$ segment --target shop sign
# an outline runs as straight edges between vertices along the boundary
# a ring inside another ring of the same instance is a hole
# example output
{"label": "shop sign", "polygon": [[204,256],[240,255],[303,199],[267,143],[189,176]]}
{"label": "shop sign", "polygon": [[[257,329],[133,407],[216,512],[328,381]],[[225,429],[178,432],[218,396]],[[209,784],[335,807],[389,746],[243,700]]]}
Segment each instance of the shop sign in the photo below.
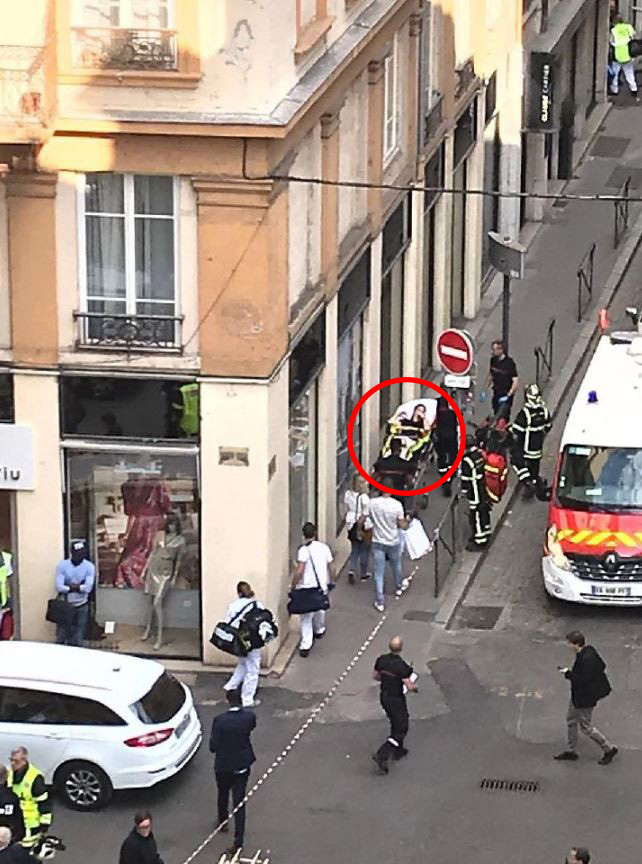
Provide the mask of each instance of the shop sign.
{"label": "shop sign", "polygon": [[546,52],[531,52],[530,57],[529,69],[527,127],[528,131],[551,131],[554,127],[553,104],[554,82],[554,56]]}
{"label": "shop sign", "polygon": [[0,489],[21,490],[34,490],[34,472],[33,435],[31,427],[0,423]]}

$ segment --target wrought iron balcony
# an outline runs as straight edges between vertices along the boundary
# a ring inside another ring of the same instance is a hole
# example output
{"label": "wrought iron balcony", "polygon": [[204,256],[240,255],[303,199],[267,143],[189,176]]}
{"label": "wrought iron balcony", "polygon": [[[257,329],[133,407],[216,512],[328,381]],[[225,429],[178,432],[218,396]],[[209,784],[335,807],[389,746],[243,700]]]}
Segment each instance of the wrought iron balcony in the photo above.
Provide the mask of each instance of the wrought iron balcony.
{"label": "wrought iron balcony", "polygon": [[77,346],[82,347],[95,347],[103,349],[167,350],[180,350],[182,316],[110,314],[91,312],[75,312],[74,317],[78,323]]}
{"label": "wrought iron balcony", "polygon": [[5,45],[0,45],[0,126],[13,126],[18,130],[22,127],[31,128],[44,125],[48,119],[48,103],[46,85],[46,60],[48,56],[46,47]]}
{"label": "wrought iron balcony", "polygon": [[98,70],[103,69],[171,71],[177,70],[177,47],[176,31],[162,29],[86,28],[76,27],[72,29],[74,66]]}

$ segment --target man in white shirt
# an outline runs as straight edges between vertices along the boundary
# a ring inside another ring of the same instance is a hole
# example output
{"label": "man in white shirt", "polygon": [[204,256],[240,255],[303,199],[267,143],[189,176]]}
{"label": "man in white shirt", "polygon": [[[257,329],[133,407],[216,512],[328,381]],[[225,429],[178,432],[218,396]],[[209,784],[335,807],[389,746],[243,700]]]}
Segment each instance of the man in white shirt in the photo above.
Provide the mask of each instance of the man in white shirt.
{"label": "man in white shirt", "polygon": [[[334,587],[334,572],[332,566],[333,557],[330,549],[325,543],[318,541],[316,526],[308,521],[303,527],[304,544],[299,547],[297,554],[297,563],[290,589],[319,587],[326,593]],[[325,610],[301,614],[301,638],[299,648],[300,657],[308,657],[315,638],[322,638],[326,633],[325,620]]]}
{"label": "man in white shirt", "polygon": [[403,507],[399,501],[391,497],[390,493],[382,493],[380,497],[370,501],[370,518],[373,524],[372,550],[374,559],[375,595],[375,607],[379,612],[383,612],[385,608],[384,581],[386,560],[390,562],[395,582],[396,596],[401,596],[408,586],[408,581],[403,579],[401,565],[402,541],[400,530],[408,528],[409,520],[405,516]]}

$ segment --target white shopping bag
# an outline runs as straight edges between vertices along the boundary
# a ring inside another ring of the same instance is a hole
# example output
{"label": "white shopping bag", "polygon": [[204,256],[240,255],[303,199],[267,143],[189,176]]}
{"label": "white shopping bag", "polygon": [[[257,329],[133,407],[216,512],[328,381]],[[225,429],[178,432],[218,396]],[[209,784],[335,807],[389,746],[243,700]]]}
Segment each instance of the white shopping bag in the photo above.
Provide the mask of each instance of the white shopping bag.
{"label": "white shopping bag", "polygon": [[421,558],[432,551],[433,545],[425,531],[421,522],[416,518],[414,518],[407,529],[402,532],[404,550],[410,559],[415,560]]}

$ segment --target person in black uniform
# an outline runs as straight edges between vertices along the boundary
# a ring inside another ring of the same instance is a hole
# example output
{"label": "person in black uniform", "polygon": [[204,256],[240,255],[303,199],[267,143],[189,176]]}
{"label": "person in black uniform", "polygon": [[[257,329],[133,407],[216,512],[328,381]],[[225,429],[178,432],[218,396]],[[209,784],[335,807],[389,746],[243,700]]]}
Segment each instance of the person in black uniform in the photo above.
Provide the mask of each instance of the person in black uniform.
{"label": "person in black uniform", "polygon": [[381,684],[380,703],[390,723],[390,735],[372,757],[380,774],[388,774],[388,762],[391,757],[396,761],[407,755],[408,751],[403,745],[409,726],[409,717],[405,695],[406,691],[417,692],[416,681],[417,677],[411,666],[402,659],[401,654],[403,643],[401,637],[395,636],[390,641],[388,654],[381,655],[376,659],[373,676]]}
{"label": "person in black uniform", "polygon": [[23,816],[19,798],[7,785],[8,775],[8,771],[5,765],[0,764],[0,826],[8,828],[11,832],[12,842],[17,843],[21,841],[25,835],[25,829]]}
{"label": "person in black uniform", "polygon": [[[446,398],[442,396],[438,399],[436,411],[435,445],[438,461],[438,468],[440,476],[445,475],[455,461],[458,449],[458,423],[457,416]],[[451,489],[452,477],[442,485],[443,494],[447,497],[451,495]]]}
{"label": "person in black uniform", "polygon": [[495,340],[491,347],[492,353],[486,387],[492,383],[493,394],[492,401],[493,412],[496,417],[502,416],[509,421],[514,395],[519,383],[517,368],[513,359],[506,353],[504,343],[500,340]]}
{"label": "person in black uniform", "polygon": [[[231,792],[233,806],[235,810],[245,797],[251,766],[256,759],[251,742],[251,734],[256,726],[256,717],[253,711],[242,708],[241,696],[239,690],[228,690],[226,694],[229,705],[228,711],[215,717],[212,725],[209,748],[215,755],[215,774],[218,791],[218,823],[225,833],[228,829],[227,823],[229,812],[228,807]],[[245,804],[236,812],[234,824],[235,832],[233,845],[226,851],[232,857],[243,845],[245,825]]]}
{"label": "person in black uniform", "polygon": [[485,459],[482,451],[474,438],[470,436],[467,440],[467,448],[461,463],[461,479],[462,489],[469,502],[469,518],[472,535],[466,547],[467,551],[478,551],[485,547],[491,534],[491,503],[486,489],[485,478]]}
{"label": "person in black uniform", "polygon": [[537,384],[530,384],[525,389],[525,403],[511,425],[511,431],[513,438],[512,464],[520,483],[524,487],[523,498],[532,500],[540,480],[540,466],[545,438],[552,426],[551,417]]}
{"label": "person in black uniform", "polygon": [[0,864],[34,864],[35,859],[24,847],[17,843],[11,842],[11,832],[9,828],[5,826],[0,826]]}

